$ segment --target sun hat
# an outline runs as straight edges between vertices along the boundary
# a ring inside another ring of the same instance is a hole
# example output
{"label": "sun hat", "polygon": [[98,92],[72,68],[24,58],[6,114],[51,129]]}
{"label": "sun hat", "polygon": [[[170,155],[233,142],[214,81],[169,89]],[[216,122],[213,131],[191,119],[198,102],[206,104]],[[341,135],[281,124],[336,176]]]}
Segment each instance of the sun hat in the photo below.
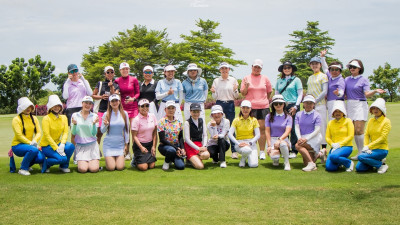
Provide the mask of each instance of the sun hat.
{"label": "sun hat", "polygon": [[192,103],[190,106],[190,111],[201,111],[201,107],[200,104],[196,103]]}
{"label": "sun hat", "polygon": [[126,68],[130,68],[128,63],[124,62],[123,61],[120,65],[119,69],[122,70],[120,69]]}
{"label": "sun hat", "polygon": [[211,107],[211,108],[210,118],[212,118],[212,114],[222,113],[223,117],[225,116],[225,115],[221,106],[219,105],[215,105]]}
{"label": "sun hat", "polygon": [[146,104],[150,104],[148,99],[142,98],[144,99],[141,99],[138,103],[139,106]]}
{"label": "sun hat", "polygon": [[167,101],[165,105],[167,105],[164,107],[168,108],[170,106],[174,106],[176,109],[175,102],[176,101],[169,100],[171,101]]}
{"label": "sun hat", "polygon": [[371,104],[370,109],[370,111],[372,107],[376,107],[377,108],[386,116],[386,111],[385,100],[382,98],[378,98]]}
{"label": "sun hat", "polygon": [[188,71],[192,70],[196,70],[198,71],[197,76],[200,76],[202,72],[202,69],[198,67],[197,66],[195,63],[191,63],[187,66],[187,70],[186,73],[188,73]]}
{"label": "sun hat", "polygon": [[289,61],[285,61],[283,64],[278,67],[278,72],[282,72],[283,71],[283,67],[286,66],[290,66],[292,67],[292,71],[294,72],[297,71],[297,67],[294,65]]}
{"label": "sun hat", "polygon": [[63,109],[63,105],[59,97],[57,96],[59,95],[50,95],[48,99],[48,102],[46,106],[47,106],[47,111],[48,111],[52,108],[57,105],[60,105],[61,107],[61,112]]}
{"label": "sun hat", "polygon": [[342,101],[335,101],[333,105],[332,112],[332,117],[334,112],[336,111],[334,110],[338,110],[341,111],[346,117],[347,112],[345,108],[344,102]]}
{"label": "sun hat", "polygon": [[347,65],[346,67],[349,68],[350,66],[354,66],[358,68],[362,68],[361,67],[358,61],[354,60],[352,61],[348,64]]}
{"label": "sun hat", "polygon": [[31,106],[34,107],[34,104],[26,97],[21,97],[18,101],[17,114],[20,114],[21,113],[29,107]]}
{"label": "sun hat", "polygon": [[263,61],[260,59],[256,59],[252,65],[252,67],[257,66],[261,67],[262,69],[263,67]]}
{"label": "sun hat", "polygon": [[320,57],[316,56],[312,58],[311,59],[309,63],[310,65],[312,62],[316,62],[321,63],[321,61]]}
{"label": "sun hat", "polygon": [[165,72],[170,71],[176,71],[176,68],[172,65],[167,65],[164,69]]}
{"label": "sun hat", "polygon": [[109,101],[111,102],[113,100],[119,100],[120,102],[120,96],[117,94],[111,94],[113,95],[109,96]]}
{"label": "sun hat", "polygon": [[285,101],[283,96],[281,95],[274,95],[272,98],[272,102],[270,103],[278,103],[280,102],[286,104],[286,101]]}
{"label": "sun hat", "polygon": [[315,103],[315,98],[311,95],[306,95],[303,100],[302,102],[304,103],[305,102],[311,102]]}
{"label": "sun hat", "polygon": [[147,71],[145,70],[150,70],[152,73],[154,71],[152,66],[147,65],[147,67],[146,65],[143,69],[143,72]]}
{"label": "sun hat", "polygon": [[82,102],[89,102],[94,103],[93,98],[90,96],[86,96],[82,98]]}
{"label": "sun hat", "polygon": [[69,72],[73,70],[78,70],[79,72],[79,70],[76,64],[71,64],[67,67],[67,71]]}
{"label": "sun hat", "polygon": [[104,74],[105,73],[109,70],[115,71],[113,67],[111,66],[106,66],[104,70]]}
{"label": "sun hat", "polygon": [[226,67],[224,68],[230,68],[230,64],[226,62],[223,62],[219,64],[219,69]]}
{"label": "sun hat", "polygon": [[247,107],[251,108],[251,102],[247,100],[244,100],[241,102],[241,106],[239,107]]}

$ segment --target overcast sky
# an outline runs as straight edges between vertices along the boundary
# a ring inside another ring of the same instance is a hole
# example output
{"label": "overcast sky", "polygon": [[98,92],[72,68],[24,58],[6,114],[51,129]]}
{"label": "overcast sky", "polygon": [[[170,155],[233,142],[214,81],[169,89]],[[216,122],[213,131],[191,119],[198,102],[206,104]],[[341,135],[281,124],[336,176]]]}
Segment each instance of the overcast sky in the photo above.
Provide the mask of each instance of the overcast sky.
{"label": "overcast sky", "polygon": [[331,52],[345,64],[354,57],[363,60],[365,68],[364,76],[370,75],[374,69],[388,61],[393,67],[400,67],[400,13],[400,0],[333,0],[329,1],[315,0],[304,0],[300,1],[282,0],[278,1],[256,0],[239,1],[231,0],[150,0],[143,1],[113,0],[71,0],[67,1],[49,0],[0,0],[0,64],[7,65],[17,57],[31,58],[40,53],[42,60],[51,61],[56,67],[55,73],[66,72],[67,65],[74,63],[80,65],[83,54],[88,52],[90,46],[98,46],[117,36],[118,32],[133,28],[134,24],[144,25],[150,29],[160,30],[166,28],[172,42],[181,42],[179,34],[189,34],[191,30],[198,30],[194,22],[200,18],[221,22],[217,32],[222,34],[222,42],[237,54],[233,58],[243,60],[250,65],[237,67],[232,75],[239,78],[249,74],[253,60],[259,58],[265,62],[262,73],[268,76],[274,86],[276,82],[277,68],[291,37],[288,35],[295,30],[305,29],[307,21],[320,21],[320,30],[329,31],[329,36],[335,39],[336,43]]}

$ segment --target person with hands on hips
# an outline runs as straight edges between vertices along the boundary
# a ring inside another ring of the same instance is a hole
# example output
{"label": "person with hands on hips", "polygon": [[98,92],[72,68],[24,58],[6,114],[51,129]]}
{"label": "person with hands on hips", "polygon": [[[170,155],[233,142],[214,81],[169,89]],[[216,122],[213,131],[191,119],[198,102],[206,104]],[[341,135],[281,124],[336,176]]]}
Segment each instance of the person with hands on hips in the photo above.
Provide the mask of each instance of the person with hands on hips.
{"label": "person with hands on hips", "polygon": [[119,94],[114,94],[108,97],[108,106],[107,110],[104,114],[99,120],[103,120],[101,127],[101,132],[106,134],[103,143],[103,149],[106,166],[106,169],[109,171],[119,170],[120,171],[124,169],[125,167],[124,153],[129,146],[129,117],[127,113],[123,109],[120,98]]}
{"label": "person with hands on hips", "polygon": [[[228,135],[230,139],[235,145],[237,152],[242,155],[240,160],[239,167],[245,167],[246,163],[246,160],[248,160],[248,166],[252,168],[258,167],[257,146],[257,141],[260,137],[260,133],[259,124],[256,118],[252,117],[250,113],[252,109],[252,105],[250,101],[246,100],[242,100],[241,107],[239,117],[234,119]],[[236,134],[236,137],[233,135]]]}
{"label": "person with hands on hips", "polygon": [[365,132],[363,152],[358,156],[358,162],[356,166],[356,172],[364,172],[375,167],[380,175],[381,174],[385,173],[389,168],[386,162],[386,158],[388,154],[389,147],[388,146],[388,135],[391,129],[391,124],[390,120],[386,116],[386,111],[385,100],[381,98],[377,98],[371,105],[369,110],[373,117],[369,119]]}
{"label": "person with hands on hips", "polygon": [[211,109],[211,116],[210,114],[211,120],[207,126],[210,136],[209,140],[207,144],[207,149],[210,154],[210,156],[213,160],[213,163],[217,163],[220,162],[220,168],[226,168],[227,166],[225,158],[225,153],[230,147],[228,136],[230,125],[230,120],[226,119],[224,114],[223,109],[220,105],[214,105]]}
{"label": "person with hands on hips", "polygon": [[301,153],[303,160],[303,164],[306,166],[302,170],[306,172],[312,171],[317,169],[315,162],[319,157],[320,146],[323,137],[320,132],[321,126],[321,115],[314,110],[315,106],[315,98],[311,95],[306,95],[303,100],[303,106],[304,110],[300,112],[296,113],[295,122],[295,131],[298,138],[296,145],[296,149]]}
{"label": "person with hands on hips", "polygon": [[155,168],[156,155],[157,137],[157,121],[156,117],[153,113],[149,113],[149,109],[151,104],[148,99],[141,99],[138,104],[139,106],[139,113],[137,117],[133,120],[132,125],[133,152],[134,152],[136,166],[139,170],[144,171]]}
{"label": "person with hands on hips", "polygon": [[82,100],[82,110],[79,112],[73,114],[71,123],[72,121],[71,133],[75,135],[76,150],[75,157],[78,163],[78,172],[83,173],[90,172],[94,173],[99,171],[100,152],[96,137],[99,118],[96,114],[90,111],[93,105],[93,98],[90,96],[85,96]]}
{"label": "person with hands on hips", "polygon": [[167,101],[165,104],[165,112],[166,116],[160,119],[157,125],[157,130],[159,137],[160,143],[158,147],[159,152],[166,157],[162,167],[163,171],[169,170],[170,163],[174,162],[175,168],[179,170],[184,170],[185,166],[183,158],[186,158],[186,153],[184,147],[183,129],[182,124],[178,119],[174,117],[176,109],[176,105],[175,101]]}
{"label": "person with hands on hips", "polygon": [[[45,160],[44,154],[40,151],[38,147],[38,143],[41,137],[41,130],[40,126],[39,121],[36,116],[33,116],[32,113],[34,110],[34,105],[27,97],[23,97],[18,99],[17,116],[14,117],[12,121],[12,126],[14,133],[14,137],[12,141],[12,145],[10,155],[13,153],[18,156],[23,158],[21,163],[21,167],[18,173],[22,175],[30,175],[30,171],[34,170],[30,167],[36,163],[42,166]],[[13,156],[10,160],[12,164],[15,164]]]}
{"label": "person with hands on hips", "polygon": [[347,114],[344,103],[343,101],[336,101],[333,105],[333,113],[332,117],[335,118],[328,123],[328,127],[326,133],[326,140],[329,145],[333,148],[331,149],[326,162],[326,171],[337,171],[340,166],[342,165],[346,168],[346,172],[351,172],[354,168],[354,163],[348,158],[352,152],[353,148],[354,126],[350,118],[346,118]]}
{"label": "person with hands on hips", "polygon": [[202,109],[200,104],[196,103],[192,103],[190,106],[190,115],[189,120],[185,121],[184,128],[185,144],[184,144],[186,152],[187,158],[191,164],[195,169],[203,169],[204,167],[202,160],[206,160],[210,158],[210,154],[208,151],[206,146],[207,142],[207,131],[205,121],[200,117]]}
{"label": "person with hands on hips", "polygon": [[47,158],[42,167],[42,172],[50,172],[50,167],[54,165],[59,164],[60,165],[59,170],[65,173],[70,173],[69,162],[72,155],[75,149],[75,147],[71,142],[67,142],[68,134],[69,130],[68,126],[67,117],[61,114],[63,107],[62,103],[57,95],[50,95],[48,101],[47,106],[48,114],[42,120],[43,136],[41,141],[42,151]]}
{"label": "person with hands on hips", "polygon": [[274,95],[272,99],[272,103],[271,112],[266,116],[265,121],[265,127],[267,146],[267,152],[273,161],[273,166],[279,166],[279,160],[281,154],[284,159],[284,170],[287,171],[291,170],[289,160],[289,149],[291,146],[288,137],[291,131],[292,127],[292,117],[285,111],[286,103],[282,95]]}

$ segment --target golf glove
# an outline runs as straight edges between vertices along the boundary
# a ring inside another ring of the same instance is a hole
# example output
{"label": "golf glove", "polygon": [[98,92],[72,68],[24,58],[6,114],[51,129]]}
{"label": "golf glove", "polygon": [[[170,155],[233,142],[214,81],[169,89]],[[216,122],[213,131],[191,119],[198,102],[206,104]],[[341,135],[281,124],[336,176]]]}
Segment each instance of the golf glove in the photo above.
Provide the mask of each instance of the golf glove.
{"label": "golf glove", "polygon": [[335,150],[341,147],[339,143],[332,143],[332,145],[331,145],[334,150],[335,148]]}
{"label": "golf glove", "polygon": [[370,150],[368,146],[364,146],[362,152],[369,154],[372,154],[372,151]]}
{"label": "golf glove", "polygon": [[62,156],[66,156],[65,151],[64,153],[65,145],[66,144],[60,144],[57,149],[56,151]]}
{"label": "golf glove", "polygon": [[38,146],[38,143],[34,140],[30,142],[30,145],[36,147]]}

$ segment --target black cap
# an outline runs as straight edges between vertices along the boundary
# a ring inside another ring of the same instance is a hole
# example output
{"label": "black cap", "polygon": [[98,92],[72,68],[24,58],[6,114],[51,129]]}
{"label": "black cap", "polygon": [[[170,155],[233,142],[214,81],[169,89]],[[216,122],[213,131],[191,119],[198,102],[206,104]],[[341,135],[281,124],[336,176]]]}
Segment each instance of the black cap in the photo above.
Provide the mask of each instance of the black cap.
{"label": "black cap", "polygon": [[289,61],[285,61],[282,65],[279,66],[278,71],[281,72],[283,71],[283,67],[286,65],[291,66],[293,71],[293,72],[297,71],[297,67],[294,65]]}
{"label": "black cap", "polygon": [[195,111],[196,110],[201,111],[201,107],[200,104],[196,103],[192,103],[190,106],[190,111]]}

